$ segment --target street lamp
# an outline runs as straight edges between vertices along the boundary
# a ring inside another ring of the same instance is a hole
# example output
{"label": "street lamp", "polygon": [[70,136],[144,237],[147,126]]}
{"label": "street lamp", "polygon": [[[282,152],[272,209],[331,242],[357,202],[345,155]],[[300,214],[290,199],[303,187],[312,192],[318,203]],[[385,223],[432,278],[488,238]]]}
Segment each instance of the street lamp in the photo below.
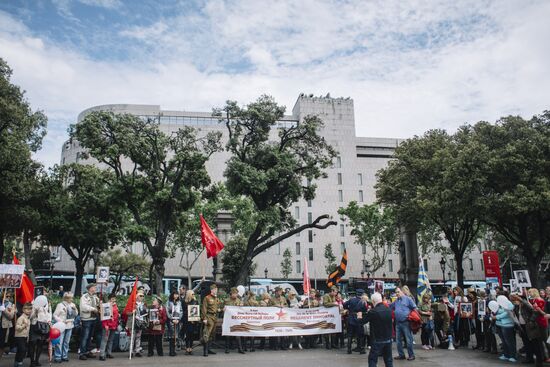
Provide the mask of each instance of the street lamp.
{"label": "street lamp", "polygon": [[448,277],[449,282],[451,279],[451,273],[450,271],[447,273]]}
{"label": "street lamp", "polygon": [[384,280],[386,277],[386,273],[384,272],[382,275]]}
{"label": "street lamp", "polygon": [[265,267],[264,272],[265,277],[267,280],[268,274],[268,269],[266,268]]}
{"label": "street lamp", "polygon": [[443,277],[443,282],[444,286],[446,284],[445,280],[445,276],[446,262],[444,258],[442,257],[439,263],[442,271]]}
{"label": "street lamp", "polygon": [[367,274],[367,279],[371,278],[370,277],[370,263],[369,265],[368,261],[365,261],[364,265],[364,269]]}
{"label": "street lamp", "polygon": [[361,278],[364,279],[364,277],[365,271],[363,270],[359,273],[361,274]]}

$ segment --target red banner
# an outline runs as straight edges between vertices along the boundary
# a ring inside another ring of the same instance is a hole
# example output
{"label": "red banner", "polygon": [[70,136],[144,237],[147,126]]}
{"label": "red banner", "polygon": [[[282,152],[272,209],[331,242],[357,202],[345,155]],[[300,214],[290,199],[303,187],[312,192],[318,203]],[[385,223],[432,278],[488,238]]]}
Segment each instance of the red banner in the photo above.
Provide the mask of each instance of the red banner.
{"label": "red banner", "polygon": [[499,285],[502,286],[502,280],[499,261],[499,257],[497,251],[483,251],[483,259],[485,275],[486,278],[498,278]]}

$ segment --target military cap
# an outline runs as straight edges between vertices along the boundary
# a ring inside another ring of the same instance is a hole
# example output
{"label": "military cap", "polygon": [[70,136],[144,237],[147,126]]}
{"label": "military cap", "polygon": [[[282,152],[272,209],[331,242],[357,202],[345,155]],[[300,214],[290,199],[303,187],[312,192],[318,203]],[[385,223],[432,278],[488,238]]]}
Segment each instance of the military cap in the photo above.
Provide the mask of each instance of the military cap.
{"label": "military cap", "polygon": [[94,283],[89,283],[86,287],[87,291],[88,290],[93,287],[96,287],[96,284]]}
{"label": "military cap", "polygon": [[217,285],[214,283],[210,285],[210,290],[217,289]]}
{"label": "military cap", "polygon": [[339,291],[338,287],[337,286],[333,286],[329,289],[332,291]]}
{"label": "military cap", "polygon": [[238,289],[236,287],[232,287],[230,290],[230,294],[232,294],[237,293],[238,295]]}
{"label": "military cap", "polygon": [[278,286],[275,288],[275,291],[281,291],[284,289],[282,287]]}
{"label": "military cap", "polygon": [[356,294],[358,295],[362,295],[364,292],[364,290],[362,289],[356,289]]}

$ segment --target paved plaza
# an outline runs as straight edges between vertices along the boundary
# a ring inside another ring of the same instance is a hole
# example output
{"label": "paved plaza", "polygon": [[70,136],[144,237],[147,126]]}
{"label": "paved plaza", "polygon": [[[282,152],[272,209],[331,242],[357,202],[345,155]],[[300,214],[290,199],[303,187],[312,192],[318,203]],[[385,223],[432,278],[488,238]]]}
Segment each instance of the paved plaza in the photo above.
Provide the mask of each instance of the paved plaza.
{"label": "paved plaza", "polygon": [[[181,352],[175,357],[150,357],[134,358],[130,361],[127,353],[114,353],[115,359],[102,362],[95,359],[80,362],[75,354],[70,354],[71,361],[60,365],[64,367],[120,366],[179,366],[183,365],[202,366],[209,366],[215,364],[222,364],[227,367],[261,367],[302,366],[306,367],[367,366],[367,358],[368,354],[362,355],[355,353],[351,355],[346,354],[345,350],[327,350],[319,348],[315,350],[263,351],[258,351],[244,355],[239,354],[234,351],[227,355],[221,350],[216,350],[217,354],[206,357],[202,357],[202,347],[196,347],[193,356],[186,356]],[[416,361],[394,361],[395,366],[444,366],[485,367],[492,366],[515,365],[511,363],[499,361],[497,355],[464,349],[458,349],[454,351],[440,350],[427,351],[420,349],[417,344],[415,351],[416,355]],[[13,354],[0,360],[0,366],[9,367],[13,365]],[[46,366],[46,358],[42,356],[42,365]],[[379,366],[384,366],[383,360],[379,359]],[[29,364],[28,358],[25,362],[25,367]]]}

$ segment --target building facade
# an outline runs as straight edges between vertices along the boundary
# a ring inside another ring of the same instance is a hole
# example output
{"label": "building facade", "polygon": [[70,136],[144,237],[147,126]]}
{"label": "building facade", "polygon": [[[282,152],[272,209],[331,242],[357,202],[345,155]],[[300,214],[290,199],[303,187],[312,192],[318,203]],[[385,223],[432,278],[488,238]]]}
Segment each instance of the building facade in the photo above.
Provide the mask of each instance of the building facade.
{"label": "building facade", "polygon": [[[315,200],[295,202],[290,209],[299,224],[311,222],[320,215],[327,214],[339,224],[323,230],[307,230],[274,246],[256,258],[256,277],[281,278],[280,265],[286,248],[292,253],[292,268],[291,279],[300,279],[307,260],[310,277],[321,281],[326,279],[324,251],[325,244],[331,244],[338,262],[345,248],[348,253],[348,264],[346,277],[360,277],[366,274],[365,263],[370,261],[368,249],[356,243],[348,223],[338,215],[338,209],[353,201],[363,204],[369,204],[375,201],[376,172],[386,166],[400,140],[391,138],[356,137],[353,99],[347,98],[317,97],[300,94],[290,114],[277,123],[282,127],[298,122],[308,115],[318,115],[326,124],[320,133],[340,153],[332,167],[327,170],[328,177],[315,182],[318,186]],[[161,110],[159,105],[132,105],[117,104],[92,107],[79,114],[78,121],[82,120],[88,113],[99,110],[133,114],[158,120],[163,131],[168,134],[185,125],[196,127],[201,135],[213,131],[222,131],[225,140],[228,136],[225,127],[211,113]],[[481,249],[476,249],[464,260],[465,279],[475,280],[484,279]],[[78,141],[69,140],[62,147],[61,163],[98,163],[91,160],[82,159],[83,150]],[[385,266],[369,276],[379,278],[398,278],[399,262],[398,244],[391,250]],[[225,151],[214,154],[206,165],[213,182],[223,181],[223,174],[229,154]],[[443,276],[439,263],[439,255],[427,254],[424,263],[431,281],[441,280]],[[187,273],[180,267],[181,253],[166,262],[166,277],[184,278]],[[201,259],[193,269],[193,277],[210,276],[212,271],[211,261]],[[56,265],[57,271],[70,271],[74,268],[67,255],[62,253],[62,262]],[[454,265],[448,258],[445,279],[455,278]],[[144,252],[141,244],[135,244],[130,251]]]}

